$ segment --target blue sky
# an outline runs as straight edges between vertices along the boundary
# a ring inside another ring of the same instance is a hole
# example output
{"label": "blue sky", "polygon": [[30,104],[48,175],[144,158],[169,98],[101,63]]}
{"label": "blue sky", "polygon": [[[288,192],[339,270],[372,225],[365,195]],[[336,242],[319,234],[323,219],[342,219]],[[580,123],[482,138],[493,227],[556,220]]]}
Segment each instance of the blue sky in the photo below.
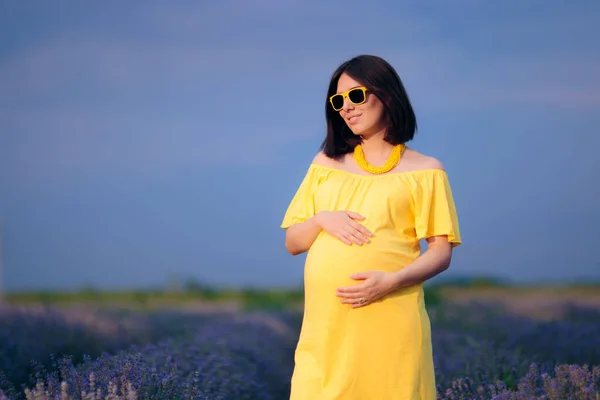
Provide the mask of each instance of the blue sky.
{"label": "blue sky", "polygon": [[346,59],[362,53],[381,55],[399,71],[418,115],[419,131],[411,147],[442,160],[449,174],[458,209],[464,244],[458,248],[446,277],[475,274],[500,276],[515,281],[559,281],[600,278],[600,265],[596,251],[600,222],[599,197],[600,53],[598,49],[600,2],[537,1],[403,3],[388,1],[282,1],[255,0],[211,2],[110,1],[89,5],[77,1],[41,2],[4,1],[0,8],[0,217],[4,239],[4,286],[9,290],[76,288],[88,284],[107,289],[162,285],[169,276],[190,277],[217,285],[300,286],[304,256],[292,257],[285,252],[280,220],[324,135],[324,107],[326,87],[333,70]]}

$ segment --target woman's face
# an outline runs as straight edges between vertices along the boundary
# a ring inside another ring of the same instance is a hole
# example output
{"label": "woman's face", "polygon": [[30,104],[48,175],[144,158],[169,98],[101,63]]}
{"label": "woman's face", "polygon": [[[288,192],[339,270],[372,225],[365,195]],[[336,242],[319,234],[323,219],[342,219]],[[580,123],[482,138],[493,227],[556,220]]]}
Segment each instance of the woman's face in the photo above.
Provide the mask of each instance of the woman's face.
{"label": "woman's face", "polygon": [[[346,97],[344,101],[342,109],[339,111],[340,115],[354,134],[364,136],[371,136],[384,130],[386,126],[384,115],[384,105],[372,92],[366,91],[366,101],[361,104],[354,104]],[[337,93],[344,93],[353,88],[364,86],[343,72],[338,81]]]}

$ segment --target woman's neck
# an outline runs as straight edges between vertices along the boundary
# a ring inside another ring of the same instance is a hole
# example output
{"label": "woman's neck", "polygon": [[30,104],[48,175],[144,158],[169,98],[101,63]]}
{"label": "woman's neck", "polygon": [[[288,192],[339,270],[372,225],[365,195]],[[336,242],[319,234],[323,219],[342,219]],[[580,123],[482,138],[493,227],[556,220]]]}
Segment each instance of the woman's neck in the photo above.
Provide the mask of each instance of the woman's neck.
{"label": "woman's neck", "polygon": [[391,152],[394,146],[387,142],[383,138],[383,133],[379,133],[368,137],[362,137],[362,142],[361,146],[367,160],[371,160],[376,161],[382,159],[387,159]]}

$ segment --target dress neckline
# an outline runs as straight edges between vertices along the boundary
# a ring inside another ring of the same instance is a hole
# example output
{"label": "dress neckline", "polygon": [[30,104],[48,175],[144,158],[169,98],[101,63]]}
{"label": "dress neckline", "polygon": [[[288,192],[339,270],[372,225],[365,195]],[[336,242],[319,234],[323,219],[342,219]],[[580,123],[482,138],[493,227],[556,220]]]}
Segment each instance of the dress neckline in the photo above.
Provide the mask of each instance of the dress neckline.
{"label": "dress neckline", "polygon": [[367,175],[349,171],[344,170],[337,168],[315,163],[314,162],[310,164],[311,168],[319,168],[334,171],[339,173],[345,175],[361,178],[370,179],[376,179],[385,177],[389,177],[407,175],[422,173],[433,172],[445,173],[445,170],[437,168],[430,168],[411,170],[392,172],[381,174],[375,174]]}

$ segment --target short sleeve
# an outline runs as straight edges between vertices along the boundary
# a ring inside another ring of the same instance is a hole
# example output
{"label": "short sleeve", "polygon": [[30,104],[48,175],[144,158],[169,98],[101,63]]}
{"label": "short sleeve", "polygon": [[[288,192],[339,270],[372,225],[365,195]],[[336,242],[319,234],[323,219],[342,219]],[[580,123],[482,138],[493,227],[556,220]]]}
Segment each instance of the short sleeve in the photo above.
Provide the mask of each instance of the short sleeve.
{"label": "short sleeve", "polygon": [[319,169],[313,164],[311,164],[287,209],[280,227],[286,229],[292,225],[303,222],[315,215],[315,207],[314,198],[315,192],[319,183]]}
{"label": "short sleeve", "polygon": [[443,235],[447,235],[450,242],[454,248],[462,243],[459,230],[458,217],[448,177],[445,170],[425,170],[417,179],[416,186],[414,195],[415,199],[415,228],[418,241],[419,240],[434,236]]}

